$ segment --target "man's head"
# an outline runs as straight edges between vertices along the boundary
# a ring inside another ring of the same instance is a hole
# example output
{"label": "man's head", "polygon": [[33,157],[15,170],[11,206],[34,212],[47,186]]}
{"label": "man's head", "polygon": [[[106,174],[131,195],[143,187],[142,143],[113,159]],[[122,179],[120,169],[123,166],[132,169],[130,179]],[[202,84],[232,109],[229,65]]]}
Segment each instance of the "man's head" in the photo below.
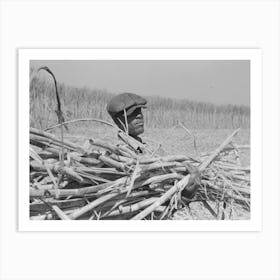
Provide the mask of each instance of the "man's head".
{"label": "man's head", "polygon": [[126,112],[128,127],[128,131],[131,136],[136,137],[144,132],[144,121],[142,112],[142,108],[146,108],[147,100],[138,95],[131,93],[123,93],[113,97],[107,106],[107,110],[110,115],[116,124],[123,130],[126,123],[125,116]]}

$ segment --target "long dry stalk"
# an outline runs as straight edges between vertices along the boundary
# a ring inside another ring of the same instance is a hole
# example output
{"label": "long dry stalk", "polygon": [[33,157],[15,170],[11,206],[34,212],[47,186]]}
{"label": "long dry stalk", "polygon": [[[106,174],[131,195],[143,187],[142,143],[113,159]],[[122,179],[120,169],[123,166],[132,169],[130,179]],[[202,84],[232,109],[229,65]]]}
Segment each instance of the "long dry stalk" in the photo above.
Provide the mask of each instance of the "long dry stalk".
{"label": "long dry stalk", "polygon": [[200,172],[204,171],[205,169],[217,156],[232,140],[233,137],[238,133],[240,129],[239,128],[233,132],[216,150],[202,163],[199,167]]}
{"label": "long dry stalk", "polygon": [[76,219],[83,215],[84,214],[92,210],[96,207],[105,202],[117,196],[119,194],[117,193],[112,193],[103,196],[97,199],[85,206],[77,210],[71,214],[69,216],[70,219]]}
{"label": "long dry stalk", "polygon": [[119,209],[115,210],[114,210],[110,212],[105,216],[103,217],[110,216],[115,216],[124,214],[129,213],[135,212],[144,208],[150,205],[156,201],[157,199],[156,197],[152,197],[147,199],[146,199],[134,204],[127,206],[120,207]]}
{"label": "long dry stalk", "polygon": [[183,190],[187,185],[189,181],[190,175],[188,175],[183,178],[177,183],[169,190],[158,199],[150,206],[144,210],[140,213],[133,217],[132,220],[141,220],[151,213],[169,199],[174,193],[178,191],[179,192]]}

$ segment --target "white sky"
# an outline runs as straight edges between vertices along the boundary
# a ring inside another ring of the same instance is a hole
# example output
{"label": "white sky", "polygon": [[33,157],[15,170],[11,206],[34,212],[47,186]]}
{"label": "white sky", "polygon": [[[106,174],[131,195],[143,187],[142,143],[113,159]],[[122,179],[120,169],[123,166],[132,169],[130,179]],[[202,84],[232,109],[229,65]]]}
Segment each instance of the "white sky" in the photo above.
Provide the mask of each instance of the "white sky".
{"label": "white sky", "polygon": [[[36,68],[43,66],[48,66],[55,75],[58,82],[62,82],[69,86],[86,87],[106,90],[113,93],[130,92],[145,96],[158,96],[176,98],[185,98],[196,101],[210,102],[216,104],[223,104],[250,105],[250,61],[243,60],[243,61],[234,60],[222,61],[181,61],[114,61],[110,60],[106,61],[79,61],[75,60],[69,61],[60,61],[31,61],[30,65]],[[42,72],[38,75],[43,78],[49,74]]]}

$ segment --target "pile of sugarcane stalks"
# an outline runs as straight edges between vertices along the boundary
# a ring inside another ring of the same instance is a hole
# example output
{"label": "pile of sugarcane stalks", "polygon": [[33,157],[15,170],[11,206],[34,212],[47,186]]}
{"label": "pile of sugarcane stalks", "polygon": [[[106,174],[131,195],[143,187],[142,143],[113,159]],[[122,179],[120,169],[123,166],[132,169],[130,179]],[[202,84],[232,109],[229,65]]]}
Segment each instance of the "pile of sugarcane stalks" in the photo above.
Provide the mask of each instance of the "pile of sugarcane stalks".
{"label": "pile of sugarcane stalks", "polygon": [[[219,219],[218,215],[212,206],[214,202],[222,202],[225,207],[233,207],[237,205],[250,212],[250,168],[242,167],[238,160],[238,149],[232,142],[233,137],[237,134],[238,130],[233,133],[213,152],[199,158],[182,155],[175,155],[160,157],[149,151],[141,155],[134,145],[116,145],[95,139],[89,139],[83,146],[55,137],[53,134],[30,127],[30,219],[39,220],[55,220],[59,219],[68,220],[82,219],[95,220],[111,220],[115,219],[150,220],[171,219],[176,211],[185,207],[187,209],[192,202],[201,201],[211,214],[214,219]],[[126,139],[126,135],[122,133],[120,139]]]}

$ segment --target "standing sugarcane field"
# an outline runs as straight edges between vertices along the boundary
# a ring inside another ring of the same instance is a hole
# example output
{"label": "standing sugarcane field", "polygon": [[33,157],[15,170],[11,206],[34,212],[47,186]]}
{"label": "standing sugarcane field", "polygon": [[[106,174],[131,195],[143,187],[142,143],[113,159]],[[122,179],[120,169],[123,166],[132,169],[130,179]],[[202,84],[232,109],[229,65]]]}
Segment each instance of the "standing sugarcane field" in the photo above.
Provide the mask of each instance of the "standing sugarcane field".
{"label": "standing sugarcane field", "polygon": [[[250,220],[251,191],[250,170],[250,105],[244,104],[217,103],[213,96],[213,102],[196,100],[186,93],[183,98],[175,96],[170,90],[170,96],[125,90],[121,91],[87,86],[76,86],[61,80],[56,73],[56,68],[41,61],[30,65],[29,96],[29,172],[29,208],[30,220]],[[218,86],[210,84],[209,92],[215,91]],[[137,124],[133,127],[135,120]]]}

